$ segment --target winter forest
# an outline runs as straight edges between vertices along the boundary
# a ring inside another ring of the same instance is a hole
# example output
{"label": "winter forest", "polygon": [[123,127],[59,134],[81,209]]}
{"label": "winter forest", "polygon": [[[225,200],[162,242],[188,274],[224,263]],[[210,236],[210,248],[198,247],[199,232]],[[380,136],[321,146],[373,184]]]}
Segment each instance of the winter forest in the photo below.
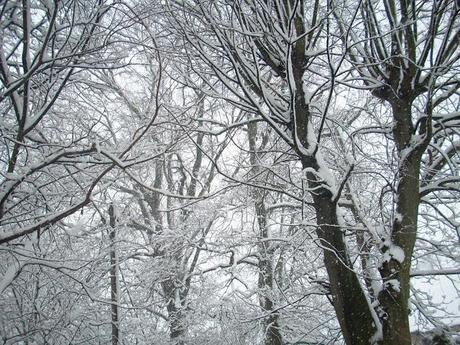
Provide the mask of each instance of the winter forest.
{"label": "winter forest", "polygon": [[367,345],[460,344],[460,1],[449,0],[0,0],[0,345],[69,345],[73,344],[142,345],[302,345],[325,344]]}

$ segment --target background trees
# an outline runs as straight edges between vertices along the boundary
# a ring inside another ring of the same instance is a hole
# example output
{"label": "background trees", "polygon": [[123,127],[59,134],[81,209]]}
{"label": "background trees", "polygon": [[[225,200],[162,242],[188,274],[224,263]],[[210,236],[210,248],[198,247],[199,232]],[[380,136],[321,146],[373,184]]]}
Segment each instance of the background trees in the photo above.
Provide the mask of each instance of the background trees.
{"label": "background trees", "polygon": [[1,239],[2,243],[45,228],[52,222],[63,218],[89,202],[89,191],[94,188],[94,183],[105,173],[98,167],[80,164],[81,160],[89,159],[95,150],[90,133],[97,122],[91,118],[89,126],[85,127],[69,115],[69,109],[76,107],[67,96],[70,89],[76,90],[81,75],[88,69],[115,66],[119,59],[109,60],[105,55],[110,48],[110,41],[103,42],[103,38],[109,36],[114,27],[109,21],[104,21],[104,16],[110,17],[115,9],[99,2],[73,2],[9,1],[2,4],[2,48],[1,52],[2,108],[2,193],[0,203]]}
{"label": "background trees", "polygon": [[[260,344],[343,342],[350,344],[410,344],[410,308],[420,324],[437,327],[447,339],[452,335],[448,309],[435,311],[428,293],[412,280],[449,281],[453,287],[446,301],[458,296],[458,67],[459,8],[449,1],[382,2],[262,1],[197,1],[150,4],[138,2],[23,1],[2,4],[2,158],[0,304],[9,314],[2,315],[0,327],[3,343],[85,343]],[[117,211],[109,217],[109,204]]]}
{"label": "background trees", "polygon": [[[2,167],[0,211],[2,268],[1,272],[2,310],[8,311],[2,319],[2,340],[6,343],[62,343],[90,342],[110,337],[107,319],[103,312],[110,303],[106,293],[108,285],[99,280],[106,274],[108,248],[105,235],[101,233],[100,217],[96,211],[106,212],[107,201],[99,210],[101,200],[105,201],[111,196],[108,187],[119,172],[154,155],[151,151],[140,154],[133,149],[152,126],[159,104],[159,95],[152,90],[153,107],[141,124],[127,128],[119,127],[125,109],[116,109],[117,95],[96,71],[124,73],[133,66],[133,52],[124,50],[137,46],[136,37],[130,35],[139,21],[126,5],[101,2],[73,1],[8,1],[1,4],[2,41],[1,50]],[[157,73],[152,86],[161,80],[161,73]],[[65,218],[80,210],[81,214],[72,218]],[[81,207],[92,204],[87,213]],[[23,320],[19,326],[17,319]]]}

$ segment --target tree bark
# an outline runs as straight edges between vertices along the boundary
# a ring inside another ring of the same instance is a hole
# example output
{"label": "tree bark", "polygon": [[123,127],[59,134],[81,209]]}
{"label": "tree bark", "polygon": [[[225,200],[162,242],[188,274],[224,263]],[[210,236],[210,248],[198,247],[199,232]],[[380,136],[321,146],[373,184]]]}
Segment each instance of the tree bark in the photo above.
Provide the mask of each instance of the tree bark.
{"label": "tree bark", "polygon": [[303,78],[304,70],[302,62],[305,58],[304,42],[299,48],[292,50],[292,65],[294,81],[296,86],[294,98],[294,107],[292,117],[294,129],[293,137],[297,154],[304,170],[308,171],[306,174],[307,184],[311,194],[316,215],[317,223],[316,233],[323,251],[325,266],[327,270],[333,299],[333,304],[345,341],[349,345],[369,345],[376,334],[376,326],[369,302],[351,262],[345,240],[343,230],[340,225],[337,214],[337,202],[326,181],[322,181],[321,170],[327,170],[326,166],[320,166],[318,158],[319,150],[318,143],[312,141],[308,133],[313,130],[311,122],[311,113],[305,97],[303,86]]}
{"label": "tree bark", "polygon": [[[411,345],[408,304],[410,289],[410,276],[411,260],[416,239],[417,229],[418,208],[420,203],[419,188],[419,180],[421,157],[426,148],[426,144],[416,145],[412,141],[414,130],[411,118],[411,101],[392,101],[392,109],[395,122],[393,133],[400,160],[398,171],[398,181],[396,193],[396,212],[392,226],[391,236],[382,249],[385,259],[380,268],[380,272],[383,282],[383,288],[378,297],[383,311],[382,322],[384,339],[382,343],[386,345],[394,344]],[[395,249],[403,252],[403,257],[394,254]]]}
{"label": "tree bark", "polygon": [[169,332],[170,338],[174,345],[185,345],[184,338],[186,331],[186,327],[184,321],[183,302],[181,299],[180,301],[176,300],[181,297],[175,295],[181,292],[178,291],[179,287],[175,286],[173,279],[172,278],[161,283],[162,289],[165,295],[166,303],[166,307],[168,312],[169,324]]}
{"label": "tree bark", "polygon": [[[264,327],[264,345],[283,345],[282,336],[280,331],[279,318],[279,314],[275,310],[275,305],[273,299],[274,272],[273,265],[273,253],[270,247],[270,242],[268,241],[269,235],[267,227],[267,220],[268,214],[264,204],[264,195],[265,191],[259,189],[255,189],[251,192],[254,198],[254,203],[257,222],[259,230],[259,236],[261,240],[259,247],[259,260],[258,264],[259,272],[258,282],[259,294],[259,303],[263,310],[267,315],[264,319],[263,323]],[[257,123],[250,123],[248,126],[248,141],[249,145],[251,166],[253,175],[257,176],[260,172],[259,156],[260,148],[257,148],[256,140],[257,134]]]}
{"label": "tree bark", "polygon": [[114,206],[110,204],[109,211],[109,220],[110,230],[109,234],[110,242],[110,269],[111,303],[111,307],[112,345],[118,345],[119,341],[119,325],[118,294],[118,276],[117,278],[118,270],[118,262],[116,252],[116,216]]}
{"label": "tree bark", "polygon": [[[339,224],[337,216],[337,206],[330,191],[324,187],[320,186],[316,175],[308,172],[307,176],[309,187],[313,190],[312,194],[317,223],[316,233],[323,251],[324,261],[328,274],[333,301],[333,306],[335,310],[346,344],[351,345],[369,345],[376,334],[376,325],[370,309],[369,303],[357,275],[354,270],[348,252],[343,231]],[[303,159],[303,168],[312,168],[312,159]]]}
{"label": "tree bark", "polygon": [[255,206],[260,235],[262,241],[259,247],[259,271],[258,286],[260,291],[259,294],[259,300],[262,308],[267,315],[264,320],[264,345],[283,345],[282,336],[280,331],[279,318],[279,313],[274,310],[273,293],[274,272],[273,267],[273,254],[271,250],[269,241],[263,240],[268,238],[268,234],[266,221],[267,213],[263,203],[263,199],[256,201]]}

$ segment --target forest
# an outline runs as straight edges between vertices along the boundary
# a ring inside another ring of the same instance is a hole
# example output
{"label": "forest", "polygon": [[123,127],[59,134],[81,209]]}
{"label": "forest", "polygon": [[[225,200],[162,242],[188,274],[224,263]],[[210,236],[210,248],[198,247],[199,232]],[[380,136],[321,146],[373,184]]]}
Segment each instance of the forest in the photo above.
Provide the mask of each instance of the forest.
{"label": "forest", "polygon": [[148,345],[309,345],[330,344],[363,345],[460,344],[460,0],[0,0],[0,345]]}

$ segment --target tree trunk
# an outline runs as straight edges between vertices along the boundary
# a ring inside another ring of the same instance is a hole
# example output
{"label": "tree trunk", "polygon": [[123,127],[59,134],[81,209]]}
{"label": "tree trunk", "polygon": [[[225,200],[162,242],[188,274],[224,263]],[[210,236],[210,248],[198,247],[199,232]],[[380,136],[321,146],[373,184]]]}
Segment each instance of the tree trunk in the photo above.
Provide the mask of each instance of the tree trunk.
{"label": "tree trunk", "polygon": [[414,131],[411,118],[411,102],[400,102],[392,102],[393,115],[395,122],[393,133],[400,160],[398,171],[399,182],[397,186],[396,212],[392,226],[391,238],[386,241],[382,249],[385,259],[380,269],[380,273],[383,280],[383,288],[378,297],[384,314],[382,318],[384,340],[383,344],[388,345],[392,344],[411,345],[411,340],[409,320],[408,302],[410,291],[410,276],[411,260],[416,238],[417,228],[418,208],[420,203],[419,190],[419,178],[421,157],[427,145],[416,146],[412,141]]}
{"label": "tree trunk", "polygon": [[165,296],[169,322],[169,333],[171,341],[175,345],[185,345],[184,339],[185,333],[186,335],[185,316],[183,310],[183,304],[181,300],[178,300],[179,296],[177,296],[179,287],[176,286],[173,279],[169,279],[161,282],[162,289]]}
{"label": "tree trunk", "polygon": [[[316,232],[323,250],[324,261],[328,274],[333,300],[333,304],[346,344],[351,345],[369,345],[376,334],[375,321],[371,312],[369,303],[357,275],[354,271],[348,252],[343,232],[339,224],[337,216],[337,206],[330,191],[316,182],[317,176],[312,173],[308,173],[309,187],[316,191],[312,194],[317,220],[317,227]],[[303,168],[311,168],[311,158],[307,162],[303,161]]]}
{"label": "tree trunk", "polygon": [[[267,219],[268,215],[264,203],[264,195],[265,191],[258,189],[253,189],[252,194],[254,199],[257,222],[259,230],[259,237],[261,241],[259,247],[259,260],[258,264],[259,272],[258,282],[259,294],[259,303],[266,315],[263,321],[264,330],[264,345],[282,345],[282,337],[279,324],[279,314],[274,311],[273,292],[274,273],[273,266],[273,253],[270,247],[269,235],[267,227]],[[250,123],[248,126],[248,141],[249,145],[251,166],[253,175],[257,176],[260,172],[259,156],[260,148],[257,148],[256,142],[257,132],[257,123]]]}
{"label": "tree trunk", "polygon": [[261,240],[263,240],[260,245],[259,254],[259,273],[258,286],[260,291],[259,294],[259,300],[262,308],[267,315],[264,320],[264,345],[282,345],[282,336],[280,332],[279,319],[279,314],[274,310],[273,295],[273,291],[274,273],[272,259],[273,261],[273,254],[270,248],[270,243],[264,239],[268,239],[268,233],[266,223],[267,212],[263,204],[263,199],[258,201],[257,201],[255,206]]}
{"label": "tree trunk", "polygon": [[116,253],[116,249],[115,245],[116,241],[116,217],[114,207],[113,205],[110,205],[109,210],[109,217],[110,230],[109,234],[110,240],[110,272],[111,294],[111,309],[112,341],[112,345],[118,345],[119,341],[119,325],[118,296],[118,279],[117,275],[118,269],[118,263]]}
{"label": "tree trunk", "polygon": [[333,304],[346,344],[351,345],[369,345],[376,334],[376,322],[372,314],[371,307],[351,262],[345,240],[343,230],[339,223],[337,213],[337,203],[329,187],[321,174],[321,170],[328,170],[325,166],[320,166],[318,156],[320,152],[316,142],[311,142],[308,133],[313,130],[310,120],[311,116],[308,104],[306,103],[303,87],[303,70],[300,63],[303,51],[299,53],[294,51],[292,60],[294,61],[293,65],[296,90],[293,116],[295,148],[303,167],[307,172],[306,177],[316,215],[317,223],[316,233],[323,251],[325,266],[327,270],[333,299]]}

